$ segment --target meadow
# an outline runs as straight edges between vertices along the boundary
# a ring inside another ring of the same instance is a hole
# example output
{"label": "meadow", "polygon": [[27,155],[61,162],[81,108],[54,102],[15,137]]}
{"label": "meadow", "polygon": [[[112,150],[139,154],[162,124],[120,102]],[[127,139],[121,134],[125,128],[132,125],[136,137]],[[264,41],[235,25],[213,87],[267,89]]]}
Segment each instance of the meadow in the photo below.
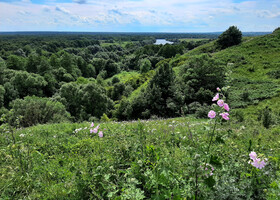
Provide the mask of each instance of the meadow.
{"label": "meadow", "polygon": [[[280,147],[280,125],[268,129],[264,128],[261,122],[253,121],[239,122],[235,119],[221,121],[221,116],[216,116],[217,119],[199,119],[189,116],[180,118],[149,120],[93,123],[89,122],[79,123],[66,123],[43,125],[22,129],[11,129],[1,130],[0,195],[1,199],[272,199],[279,199],[280,191],[280,173],[279,169]],[[253,150],[259,157],[267,163],[263,168],[259,169],[248,163],[250,159],[249,155]]]}
{"label": "meadow", "polygon": [[174,45],[153,45],[155,38],[154,34],[134,35],[98,35],[0,36],[0,199],[137,199],[218,199],[225,200],[262,199],[275,200],[280,199],[280,119],[279,94],[280,32],[277,28],[272,34],[254,37],[243,37],[239,44],[222,49],[213,39],[214,35],[198,37],[189,41],[187,34],[159,34],[175,42]]}

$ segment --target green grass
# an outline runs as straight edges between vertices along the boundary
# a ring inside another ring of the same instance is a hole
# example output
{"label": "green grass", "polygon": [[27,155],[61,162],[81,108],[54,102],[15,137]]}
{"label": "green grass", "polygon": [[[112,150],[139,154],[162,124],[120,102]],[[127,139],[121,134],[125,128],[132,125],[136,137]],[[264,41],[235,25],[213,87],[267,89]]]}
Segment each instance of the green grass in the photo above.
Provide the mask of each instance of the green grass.
{"label": "green grass", "polygon": [[[277,96],[280,92],[280,69],[279,71],[280,63],[280,59],[279,55],[280,49],[280,33],[279,30],[271,34],[262,36],[252,37],[244,37],[240,45],[233,46],[223,50],[219,50],[215,45],[215,41],[200,46],[179,57],[175,58],[170,61],[171,65],[179,71],[180,66],[185,65],[191,57],[203,53],[208,53],[215,59],[223,63],[231,72],[229,76],[230,80],[230,86],[229,99],[231,107],[240,108],[253,104],[257,105],[260,101]],[[244,99],[244,93],[249,94],[248,99]]]}
{"label": "green grass", "polygon": [[140,73],[135,71],[125,72],[127,71],[122,71],[121,73],[117,74],[110,78],[106,79],[106,82],[112,81],[113,78],[116,77],[120,80],[121,83],[124,83],[130,79],[138,76],[139,74],[140,76]]}
{"label": "green grass", "polygon": [[[189,199],[194,197],[194,175],[196,168],[196,162],[203,166],[205,153],[209,139],[209,132],[213,124],[212,120],[200,120],[189,117],[163,120],[136,121],[128,122],[110,122],[100,124],[100,130],[103,130],[104,137],[100,138],[95,134],[89,133],[90,123],[68,123],[41,125],[14,131],[14,142],[11,132],[1,130],[0,141],[0,199],[145,199],[170,199],[174,196],[178,199]],[[276,194],[269,185],[274,181],[277,186],[278,180],[275,174],[280,156],[280,134],[264,128],[257,122],[238,124],[232,122],[218,124],[210,153],[216,156],[212,165],[215,169],[212,177],[214,181],[214,189],[210,189],[207,182],[203,182],[204,174],[199,179],[200,199],[220,199],[224,198],[231,199],[243,199],[254,191],[254,187],[250,174],[252,169],[248,163],[249,155],[248,149],[250,139],[252,142],[251,149],[269,158],[269,164],[262,170],[256,172],[262,179],[262,184],[257,191],[267,190],[269,193],[261,193],[262,197],[269,196]],[[74,130],[82,128],[79,132]],[[199,147],[194,146],[194,141]]]}

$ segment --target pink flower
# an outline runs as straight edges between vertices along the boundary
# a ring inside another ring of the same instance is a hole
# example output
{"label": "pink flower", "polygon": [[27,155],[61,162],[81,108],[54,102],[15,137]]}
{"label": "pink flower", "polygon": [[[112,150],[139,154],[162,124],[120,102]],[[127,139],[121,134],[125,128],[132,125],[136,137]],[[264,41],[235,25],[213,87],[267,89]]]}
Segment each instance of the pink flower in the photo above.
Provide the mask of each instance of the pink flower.
{"label": "pink flower", "polygon": [[94,123],[92,122],[90,127],[94,127]]}
{"label": "pink flower", "polygon": [[221,115],[223,119],[228,120],[229,120],[229,116],[228,118],[229,114],[230,113],[225,112],[220,114]]}
{"label": "pink flower", "polygon": [[266,158],[263,160],[262,161],[259,157],[258,159],[257,156],[256,152],[254,152],[252,151],[249,155],[250,157],[253,161],[250,160],[248,163],[257,168],[260,169],[264,168],[264,167],[267,163],[264,162],[268,160]]}
{"label": "pink flower", "polygon": [[97,125],[96,128],[93,129],[93,132],[96,133],[97,133],[100,125]]}
{"label": "pink flower", "polygon": [[208,114],[208,117],[212,119],[215,118],[216,114],[215,111],[211,110],[210,110]]}
{"label": "pink flower", "polygon": [[217,91],[220,92],[222,90],[218,87],[217,86]]}
{"label": "pink flower", "polygon": [[259,169],[265,168],[263,167],[267,164],[264,162],[265,161],[258,158],[257,158],[255,159],[254,159],[252,163],[251,162],[252,166],[253,166]]}
{"label": "pink flower", "polygon": [[97,127],[93,129],[93,132],[96,133],[98,132],[98,128]]}
{"label": "pink flower", "polygon": [[101,139],[103,136],[103,132],[101,130],[98,134]]}
{"label": "pink flower", "polygon": [[224,105],[224,101],[222,100],[218,100],[217,103],[220,107],[223,107]]}
{"label": "pink flower", "polygon": [[90,129],[90,133],[93,133],[95,131],[92,129]]}
{"label": "pink flower", "polygon": [[254,160],[258,157],[257,156],[256,152],[254,152],[252,151],[249,155],[252,160]]}
{"label": "pink flower", "polygon": [[219,98],[219,93],[218,93],[213,97],[212,101],[217,101]]}
{"label": "pink flower", "polygon": [[224,103],[224,109],[227,111],[231,110],[230,109],[227,103]]}

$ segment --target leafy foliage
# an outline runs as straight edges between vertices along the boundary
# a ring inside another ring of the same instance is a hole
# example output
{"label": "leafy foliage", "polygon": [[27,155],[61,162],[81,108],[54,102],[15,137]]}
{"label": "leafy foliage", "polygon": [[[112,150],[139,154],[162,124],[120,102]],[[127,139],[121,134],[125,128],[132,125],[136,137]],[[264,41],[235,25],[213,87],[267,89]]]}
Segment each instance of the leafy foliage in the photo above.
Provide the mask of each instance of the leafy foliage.
{"label": "leafy foliage", "polygon": [[12,125],[16,125],[17,118],[19,118],[19,125],[25,127],[34,125],[39,124],[51,123],[55,122],[56,123],[65,121],[70,119],[70,115],[66,110],[64,105],[59,102],[54,102],[47,98],[42,98],[34,96],[28,96],[23,99],[17,99],[11,102],[11,111],[9,112],[7,117]]}
{"label": "leafy foliage", "polygon": [[110,109],[113,105],[113,102],[108,98],[104,89],[100,86],[92,82],[87,84],[78,84],[73,82],[71,83],[67,83],[62,86],[59,93],[61,97],[57,97],[60,101],[64,103],[66,107],[68,112],[78,120],[86,120],[90,118],[90,116],[101,117],[104,113],[108,113]]}
{"label": "leafy foliage", "polygon": [[223,49],[227,48],[231,46],[240,44],[242,40],[242,32],[235,26],[230,26],[227,30],[220,35],[217,41],[217,44]]}
{"label": "leafy foliage", "polygon": [[181,88],[182,94],[185,98],[184,100],[187,105],[195,101],[202,103],[211,102],[211,98],[213,95],[212,91],[215,91],[216,88],[225,84],[225,73],[226,69],[222,63],[212,58],[206,54],[201,55],[192,57],[189,62],[181,67],[180,76],[178,76],[178,83],[176,87]]}

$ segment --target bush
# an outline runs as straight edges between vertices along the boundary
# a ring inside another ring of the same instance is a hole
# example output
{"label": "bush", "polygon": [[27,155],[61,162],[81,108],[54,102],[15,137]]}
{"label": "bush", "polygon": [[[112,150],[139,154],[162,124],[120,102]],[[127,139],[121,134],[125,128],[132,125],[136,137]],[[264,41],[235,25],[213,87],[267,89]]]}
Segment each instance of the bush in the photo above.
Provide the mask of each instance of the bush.
{"label": "bush", "polygon": [[235,26],[231,26],[224,32],[220,35],[217,41],[218,46],[222,48],[223,49],[227,48],[231,46],[240,44],[242,40],[242,32]]}
{"label": "bush", "polygon": [[103,122],[109,122],[110,120],[108,116],[104,113],[101,118],[100,121]]}
{"label": "bush", "polygon": [[244,113],[240,110],[236,110],[232,112],[232,116],[239,122],[243,122],[244,120]]}
{"label": "bush", "polygon": [[188,110],[189,114],[194,114],[201,106],[202,105],[198,102],[193,102],[188,105]]}
{"label": "bush", "polygon": [[206,105],[208,104],[203,104],[203,105],[197,108],[195,112],[195,117],[198,118],[207,118],[208,112],[210,110],[210,106]]}
{"label": "bush", "polygon": [[52,123],[56,123],[68,120],[70,117],[70,115],[66,110],[65,106],[59,102],[56,102],[52,101],[48,98],[42,98],[34,96],[28,96],[23,99],[17,99],[13,101],[10,105],[12,109],[10,111],[8,114],[9,123],[12,125],[17,125],[14,123],[18,117],[19,119],[20,125],[24,127],[26,127],[38,124]]}

